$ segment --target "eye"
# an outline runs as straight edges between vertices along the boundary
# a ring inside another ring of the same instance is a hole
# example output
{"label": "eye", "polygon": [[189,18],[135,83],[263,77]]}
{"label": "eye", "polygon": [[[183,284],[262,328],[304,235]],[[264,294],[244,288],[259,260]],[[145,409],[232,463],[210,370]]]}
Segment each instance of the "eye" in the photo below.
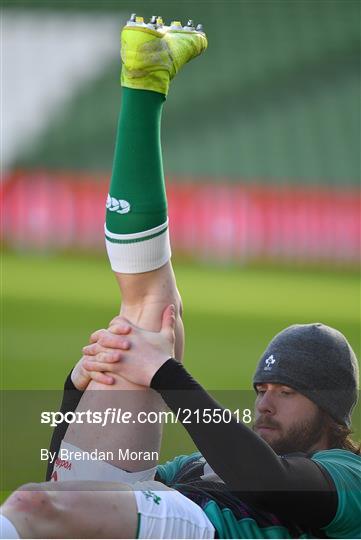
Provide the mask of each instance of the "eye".
{"label": "eye", "polygon": [[262,388],[257,388],[256,391],[257,391],[257,395],[261,395],[265,394],[266,390]]}
{"label": "eye", "polygon": [[290,396],[294,394],[295,393],[291,390],[281,390],[281,394],[286,396]]}

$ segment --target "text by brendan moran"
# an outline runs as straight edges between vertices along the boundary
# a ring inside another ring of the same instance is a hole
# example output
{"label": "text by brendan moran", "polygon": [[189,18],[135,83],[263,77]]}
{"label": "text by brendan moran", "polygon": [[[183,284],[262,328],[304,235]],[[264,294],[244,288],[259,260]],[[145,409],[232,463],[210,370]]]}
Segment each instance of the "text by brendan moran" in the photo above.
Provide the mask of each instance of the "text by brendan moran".
{"label": "text by brendan moran", "polygon": [[56,460],[60,460],[65,462],[76,461],[102,461],[111,462],[116,460],[119,461],[159,461],[159,453],[155,451],[132,451],[129,449],[118,449],[118,453],[111,451],[102,451],[95,449],[92,451],[86,451],[80,450],[74,451],[64,448],[60,448],[58,455],[56,452],[52,452],[44,448],[40,448],[40,459],[43,461],[48,461],[52,463]]}

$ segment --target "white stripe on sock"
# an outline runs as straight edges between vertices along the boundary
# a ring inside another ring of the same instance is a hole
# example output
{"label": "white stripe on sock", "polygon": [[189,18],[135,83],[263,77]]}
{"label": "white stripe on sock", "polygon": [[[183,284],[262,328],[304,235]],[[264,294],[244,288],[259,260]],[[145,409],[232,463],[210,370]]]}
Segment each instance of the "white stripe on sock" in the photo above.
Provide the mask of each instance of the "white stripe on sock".
{"label": "white stripe on sock", "polygon": [[145,237],[150,236],[159,232],[168,227],[169,220],[168,217],[166,222],[160,225],[148,230],[136,233],[126,234],[119,234],[111,232],[107,229],[106,224],[104,225],[105,235],[110,238],[117,240],[125,241],[130,240],[137,239]]}
{"label": "white stripe on sock", "polygon": [[[132,235],[117,235],[119,238],[114,238],[115,242],[106,238],[105,241],[109,259],[111,264],[112,270],[116,272],[133,274],[151,271],[161,267],[167,263],[171,256],[171,252],[168,227],[165,231],[157,234],[153,229]],[[142,240],[140,234],[144,237],[155,235],[154,237]],[[123,240],[127,240],[127,243],[117,243]],[[132,239],[135,240],[133,244]]]}

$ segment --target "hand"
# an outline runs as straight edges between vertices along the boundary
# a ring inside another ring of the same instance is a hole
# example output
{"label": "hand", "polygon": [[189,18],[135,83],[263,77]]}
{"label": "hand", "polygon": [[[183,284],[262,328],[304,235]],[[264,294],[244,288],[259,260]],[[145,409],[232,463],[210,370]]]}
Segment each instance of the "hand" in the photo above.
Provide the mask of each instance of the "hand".
{"label": "hand", "polygon": [[[71,374],[71,379],[75,387],[80,391],[84,391],[87,387],[90,381],[94,380],[100,383],[110,385],[114,383],[114,377],[101,372],[102,371],[94,371],[91,369],[86,369],[83,364],[86,360],[89,367],[91,361],[102,358],[107,362],[117,362],[120,358],[120,353],[118,349],[110,352],[99,345],[96,348],[97,356],[82,356],[82,357],[75,366]],[[129,324],[120,322],[117,326],[119,332],[125,335],[131,331]],[[102,332],[106,332],[106,330],[99,330],[91,335],[89,341],[91,344],[96,343],[97,339],[94,336]]]}
{"label": "hand", "polygon": [[114,378],[104,373],[89,370],[84,368],[84,361],[87,359],[84,355],[78,362],[75,366],[71,374],[71,379],[76,389],[80,391],[85,391],[90,381],[94,380],[100,383],[110,385],[114,383]]}
{"label": "hand", "polygon": [[[104,372],[118,374],[134,384],[149,387],[153,376],[168,359],[174,356],[174,350],[175,336],[174,332],[175,322],[175,307],[171,305],[164,310],[162,318],[162,326],[160,332],[150,332],[135,326],[121,316],[115,318],[108,330],[100,330],[91,335],[96,342],[83,348],[84,358],[82,367],[92,373]],[[128,326],[131,330],[124,335],[124,331]]]}

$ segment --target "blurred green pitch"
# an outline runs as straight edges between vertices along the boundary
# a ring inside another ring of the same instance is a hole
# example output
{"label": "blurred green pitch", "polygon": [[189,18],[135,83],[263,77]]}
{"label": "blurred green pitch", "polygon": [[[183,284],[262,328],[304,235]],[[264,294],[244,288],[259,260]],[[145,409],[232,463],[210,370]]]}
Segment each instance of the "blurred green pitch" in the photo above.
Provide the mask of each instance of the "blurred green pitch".
{"label": "blurred green pitch", "polygon": [[[186,336],[185,363],[194,375],[208,388],[219,389],[250,388],[252,374],[258,358],[274,334],[289,324],[320,321],[335,327],[345,333],[356,353],[360,357],[359,313],[360,303],[359,277],[357,272],[287,269],[258,269],[224,268],[174,263],[177,282],[183,299]],[[106,258],[92,258],[64,256],[41,257],[6,254],[2,258],[3,275],[2,292],[3,337],[2,354],[4,362],[2,386],[8,389],[61,389],[66,374],[81,355],[81,347],[86,344],[91,332],[106,325],[119,310],[119,292]]]}

